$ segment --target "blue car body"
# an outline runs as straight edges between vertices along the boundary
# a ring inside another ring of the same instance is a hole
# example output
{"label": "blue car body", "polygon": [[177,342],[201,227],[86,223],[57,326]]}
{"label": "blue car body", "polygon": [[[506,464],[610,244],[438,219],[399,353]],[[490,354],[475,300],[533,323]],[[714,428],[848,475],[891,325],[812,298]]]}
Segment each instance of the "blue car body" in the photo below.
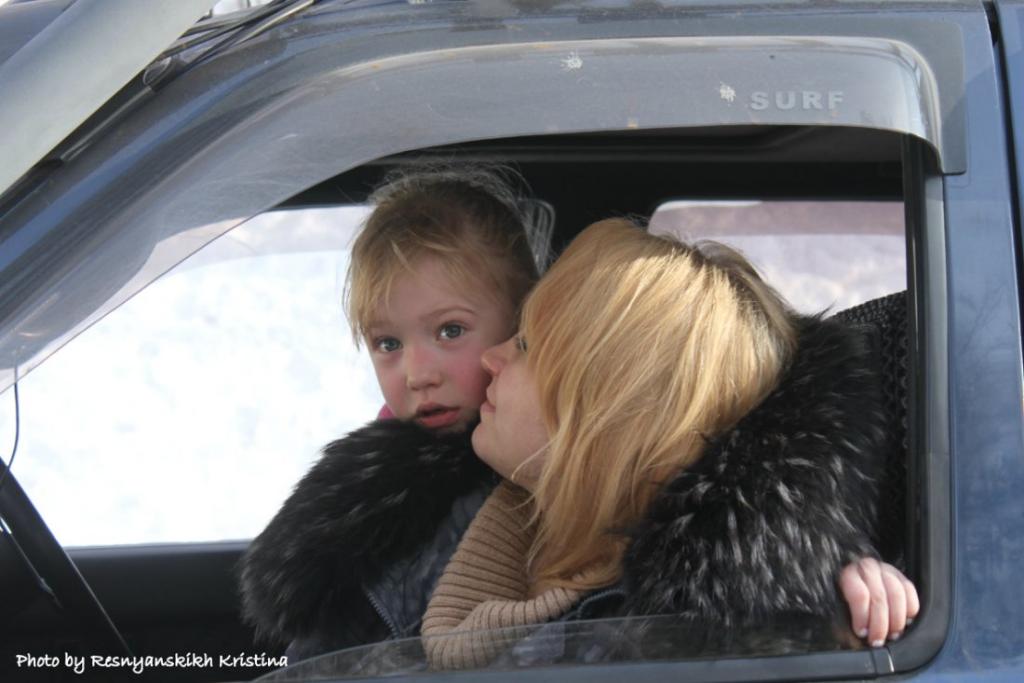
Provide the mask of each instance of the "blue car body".
{"label": "blue car body", "polygon": [[[71,339],[180,259],[241,222],[353,168],[416,150],[491,140],[614,133],[770,127],[868,129],[900,135],[903,199],[907,206],[911,368],[910,407],[911,557],[923,600],[922,616],[904,638],[883,648],[779,657],[612,664],[478,674],[493,680],[790,680],[904,678],[926,681],[1024,681],[1024,599],[1017,572],[1024,564],[1024,357],[1022,353],[1022,198],[1024,194],[1024,2],[695,2],[509,1],[411,4],[389,2],[317,3],[248,38],[207,54],[207,43],[181,47],[154,62],[0,198],[0,391],[9,387]],[[117,549],[82,549],[68,554],[105,604],[117,603],[118,566],[149,567],[139,554]],[[220,591],[244,543],[150,550],[150,556],[209,568]],[[9,482],[0,492],[0,514],[15,535],[26,504]],[[159,244],[173,247],[161,259],[151,258]]]}

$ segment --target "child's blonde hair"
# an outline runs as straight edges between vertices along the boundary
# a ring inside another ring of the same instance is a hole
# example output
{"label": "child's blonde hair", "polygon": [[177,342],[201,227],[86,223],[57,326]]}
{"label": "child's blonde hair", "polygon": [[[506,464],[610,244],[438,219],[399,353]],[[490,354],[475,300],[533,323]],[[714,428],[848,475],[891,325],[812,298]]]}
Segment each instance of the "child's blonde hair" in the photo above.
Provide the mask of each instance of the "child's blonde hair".
{"label": "child's blonde hair", "polygon": [[547,458],[534,492],[539,532],[532,553],[532,571],[539,580],[584,589],[610,584],[618,578],[628,528],[642,518],[663,483],[699,458],[707,441],[731,427],[773,391],[796,346],[796,331],[788,307],[739,253],[717,243],[692,245],[650,234],[626,220],[606,220],[590,226],[575,239],[524,303],[521,328],[550,439]]}
{"label": "child's blonde hair", "polygon": [[355,343],[359,345],[380,303],[388,300],[395,279],[403,274],[413,273],[417,262],[424,257],[436,257],[451,280],[491,293],[498,302],[510,301],[514,312],[538,277],[519,206],[520,199],[512,188],[507,169],[468,166],[460,168],[434,169],[408,173],[391,179],[370,198],[376,206],[353,246],[346,282],[344,304]]}

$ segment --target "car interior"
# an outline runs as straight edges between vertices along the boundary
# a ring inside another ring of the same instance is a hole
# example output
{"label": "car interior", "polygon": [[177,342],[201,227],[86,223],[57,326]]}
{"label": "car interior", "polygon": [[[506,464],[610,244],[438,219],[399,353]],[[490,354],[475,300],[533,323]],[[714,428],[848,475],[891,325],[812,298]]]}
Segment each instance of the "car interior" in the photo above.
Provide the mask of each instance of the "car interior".
{"label": "car interior", "polygon": [[[930,159],[932,152],[921,142],[897,133],[864,127],[752,126],[588,133],[485,140],[404,152],[346,170],[295,195],[274,209],[280,211],[363,204],[388,172],[428,164],[486,163],[508,165],[521,176],[522,190],[554,211],[551,251],[556,256],[582,228],[599,219],[622,215],[645,223],[660,206],[673,201],[747,202],[751,201],[890,202],[909,212],[910,157]],[[248,541],[234,538],[216,542],[62,548],[19,485],[17,460],[0,487],[0,495],[20,514],[5,516],[0,537],[0,583],[5,589],[1,635],[4,652],[112,653],[161,654],[196,652],[232,654],[258,652],[281,655],[284,644],[263,642],[240,618],[235,566]],[[885,382],[892,432],[883,526],[889,533],[878,541],[883,557],[903,568],[912,580],[920,580],[921,549],[913,543],[916,514],[914,453],[914,388],[906,386],[917,327],[906,313],[916,297],[911,256],[903,263],[910,285],[884,292],[851,308],[824,312],[871,328]],[[224,679],[229,668],[168,669],[167,680],[200,682]],[[64,669],[33,669],[31,680],[63,680]],[[251,678],[274,667],[249,666],[235,669],[237,678]],[[905,249],[913,245],[919,224],[907,215]],[[84,507],[104,491],[83,490],[75,504]]]}

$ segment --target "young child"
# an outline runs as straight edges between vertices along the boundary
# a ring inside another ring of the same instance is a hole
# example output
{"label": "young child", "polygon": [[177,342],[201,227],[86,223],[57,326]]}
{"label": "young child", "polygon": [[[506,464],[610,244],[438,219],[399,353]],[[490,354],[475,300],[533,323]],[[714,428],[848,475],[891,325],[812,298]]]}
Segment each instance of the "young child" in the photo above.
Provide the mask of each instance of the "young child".
{"label": "young child", "polygon": [[366,342],[387,407],[381,416],[412,420],[429,429],[462,432],[475,418],[489,380],[480,363],[480,354],[489,346],[514,334],[518,305],[538,276],[518,208],[517,198],[496,172],[476,169],[459,172],[430,172],[405,176],[386,185],[373,196],[377,205],[353,247],[346,290],[346,310],[356,345]]}
{"label": "young child", "polygon": [[514,334],[519,306],[538,274],[521,216],[519,199],[501,170],[472,167],[409,173],[389,182],[371,197],[376,206],[354,244],[347,279],[345,305],[355,343],[367,345],[386,404],[385,417],[325,447],[323,457],[300,482],[271,523],[254,541],[242,561],[243,616],[264,636],[290,644],[288,654],[294,660],[337,649],[417,634],[426,599],[466,527],[495,483],[494,475],[474,456],[469,439],[490,379],[481,362],[481,352]]}

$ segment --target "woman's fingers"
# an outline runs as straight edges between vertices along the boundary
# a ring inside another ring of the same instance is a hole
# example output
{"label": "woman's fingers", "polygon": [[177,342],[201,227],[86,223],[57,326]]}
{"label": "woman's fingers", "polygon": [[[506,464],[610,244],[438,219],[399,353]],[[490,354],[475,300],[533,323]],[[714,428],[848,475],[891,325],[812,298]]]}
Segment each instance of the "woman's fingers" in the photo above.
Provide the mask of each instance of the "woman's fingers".
{"label": "woman's fingers", "polygon": [[919,599],[915,586],[895,567],[872,558],[863,558],[844,568],[840,575],[840,589],[849,606],[853,630],[860,637],[864,638],[874,647],[881,647],[887,638],[895,639],[901,636],[909,623],[917,616],[920,606]]}
{"label": "woman's fingers", "polygon": [[918,594],[915,585],[906,577],[900,572],[899,574],[907,594],[907,610],[908,624],[917,617],[920,609],[920,603]]}
{"label": "woman's fingers", "polygon": [[855,634],[861,638],[866,638],[868,634],[868,626],[870,607],[870,593],[866,584],[861,578],[857,563],[851,563],[841,570],[839,583],[841,592],[848,605],[851,616],[851,626]]}
{"label": "woman's fingers", "polygon": [[882,577],[881,564],[873,558],[863,558],[856,563],[859,575],[866,585],[870,595],[867,640],[872,647],[881,647],[884,643],[888,634],[889,626],[889,601],[885,584]]}
{"label": "woman's fingers", "polygon": [[888,616],[887,634],[893,640],[900,638],[905,628],[908,614],[908,603],[906,589],[902,580],[902,576],[895,568],[890,565],[883,563],[881,567],[881,576],[887,596]]}

